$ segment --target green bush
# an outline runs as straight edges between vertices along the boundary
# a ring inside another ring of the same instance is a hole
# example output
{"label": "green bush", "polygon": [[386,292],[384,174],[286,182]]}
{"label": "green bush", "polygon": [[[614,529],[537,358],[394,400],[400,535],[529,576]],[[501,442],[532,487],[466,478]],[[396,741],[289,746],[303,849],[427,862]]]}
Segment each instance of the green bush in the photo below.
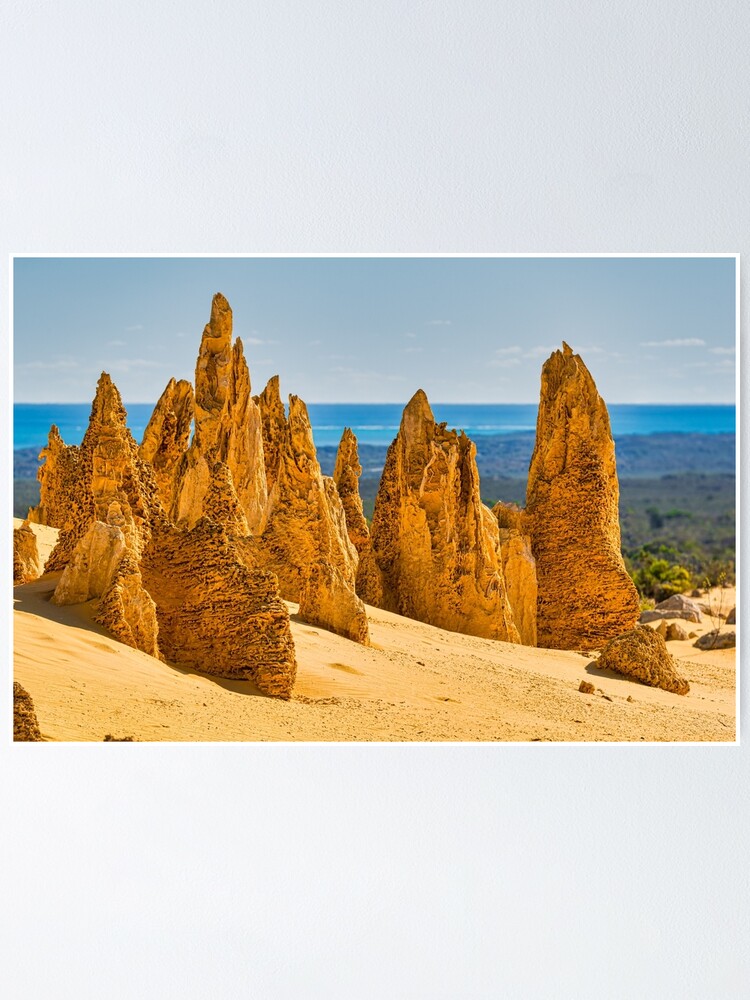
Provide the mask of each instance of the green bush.
{"label": "green bush", "polygon": [[674,594],[681,593],[692,589],[694,585],[692,576],[688,568],[678,563],[672,563],[664,558],[656,558],[645,551],[641,553],[640,565],[632,573],[632,577],[641,597],[646,598],[651,598],[658,602]]}

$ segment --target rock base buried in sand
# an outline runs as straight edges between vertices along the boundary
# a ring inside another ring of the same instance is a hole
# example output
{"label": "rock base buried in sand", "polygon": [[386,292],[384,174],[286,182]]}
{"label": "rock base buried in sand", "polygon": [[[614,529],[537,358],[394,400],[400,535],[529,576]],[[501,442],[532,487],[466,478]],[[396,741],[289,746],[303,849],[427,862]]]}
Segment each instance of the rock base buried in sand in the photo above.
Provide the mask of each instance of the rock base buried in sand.
{"label": "rock base buried in sand", "polygon": [[32,699],[26,690],[16,681],[13,688],[14,700],[14,728],[13,737],[14,741],[30,742],[35,741],[43,741],[37,719]]}
{"label": "rock base buried in sand", "polygon": [[597,662],[598,667],[608,669],[651,686],[682,695],[689,693],[689,683],[677,673],[675,662],[671,654],[667,651],[665,639],[652,629],[638,626],[610,640],[604,648]]}

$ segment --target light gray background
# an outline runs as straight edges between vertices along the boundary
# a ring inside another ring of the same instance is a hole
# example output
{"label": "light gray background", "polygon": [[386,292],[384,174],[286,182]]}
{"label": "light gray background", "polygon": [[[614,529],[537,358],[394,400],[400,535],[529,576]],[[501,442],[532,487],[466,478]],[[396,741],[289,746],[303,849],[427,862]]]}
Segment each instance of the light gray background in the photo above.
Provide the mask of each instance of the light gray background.
{"label": "light gray background", "polygon": [[[8,251],[744,251],[749,247],[747,5],[739,0],[603,4],[568,2],[190,3],[4,2],[0,16],[0,175],[3,353],[3,456],[7,464],[2,517],[10,517]],[[0,786],[2,977],[7,996],[291,998],[737,998],[747,996],[749,762],[746,747],[355,747],[11,746],[3,735]],[[3,532],[3,603],[9,606],[9,540]],[[2,718],[10,716],[9,682],[2,685]]]}

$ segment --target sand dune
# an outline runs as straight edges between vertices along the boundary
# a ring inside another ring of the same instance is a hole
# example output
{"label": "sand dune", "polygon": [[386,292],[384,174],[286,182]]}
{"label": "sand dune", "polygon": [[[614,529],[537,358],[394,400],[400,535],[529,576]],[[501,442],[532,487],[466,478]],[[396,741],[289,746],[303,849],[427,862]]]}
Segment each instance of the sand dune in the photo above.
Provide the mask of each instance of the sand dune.
{"label": "sand dune", "polygon": [[[42,733],[47,740],[101,741],[108,734],[144,741],[608,741],[733,741],[735,737],[735,650],[699,651],[688,641],[669,644],[692,688],[686,698],[651,688],[591,666],[592,657],[576,652],[539,649],[460,635],[367,607],[373,646],[368,648],[297,620],[297,605],[289,604],[299,672],[291,701],[264,698],[250,683],[222,680],[171,666],[121,644],[91,620],[90,605],[56,608],[49,600],[59,575],[51,574],[15,590],[14,632],[15,676],[33,697]],[[712,594],[713,606],[734,607],[733,589]],[[33,526],[42,544],[54,542],[54,529]],[[598,690],[593,696],[577,692],[581,679],[592,681]],[[707,616],[697,633],[712,629]]]}

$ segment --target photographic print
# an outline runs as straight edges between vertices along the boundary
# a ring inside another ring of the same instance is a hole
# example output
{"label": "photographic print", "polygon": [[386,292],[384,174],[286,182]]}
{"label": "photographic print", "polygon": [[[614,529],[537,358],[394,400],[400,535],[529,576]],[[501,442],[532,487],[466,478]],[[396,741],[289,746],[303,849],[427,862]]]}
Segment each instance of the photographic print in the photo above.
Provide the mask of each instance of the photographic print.
{"label": "photographic print", "polygon": [[13,262],[14,429],[14,739],[19,741],[370,742],[736,742],[736,256],[679,256],[16,257]]}

